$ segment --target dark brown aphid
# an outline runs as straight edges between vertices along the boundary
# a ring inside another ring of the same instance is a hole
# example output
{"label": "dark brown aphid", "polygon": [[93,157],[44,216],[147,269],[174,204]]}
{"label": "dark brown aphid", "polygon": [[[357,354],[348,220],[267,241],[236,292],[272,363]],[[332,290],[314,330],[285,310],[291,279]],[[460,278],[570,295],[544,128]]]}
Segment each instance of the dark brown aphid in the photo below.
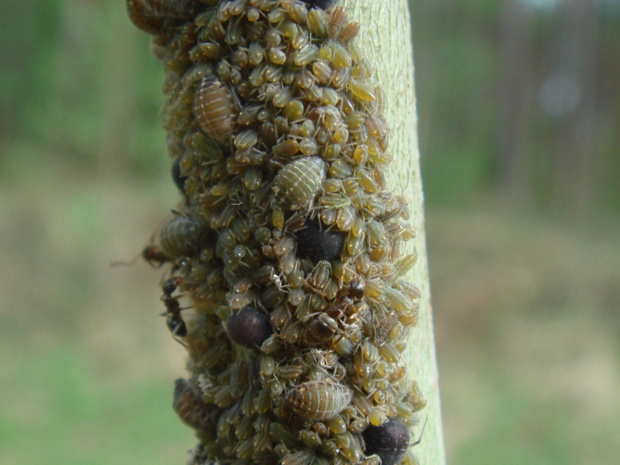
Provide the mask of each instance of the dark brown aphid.
{"label": "dark brown aphid", "polygon": [[147,33],[155,35],[162,34],[164,31],[164,23],[162,19],[155,17],[151,11],[146,7],[143,0],[126,0],[126,4],[129,18],[137,27]]}
{"label": "dark brown aphid", "polygon": [[297,232],[298,244],[298,256],[310,259],[313,263],[317,263],[322,260],[331,261],[339,259],[341,254],[345,238],[344,234],[328,229],[322,226],[316,218],[307,222],[305,227]]}
{"label": "dark brown aphid", "polygon": [[331,419],[343,410],[350,402],[352,398],[352,391],[347,387],[341,384],[324,380],[303,383],[297,386],[288,393],[286,397],[292,408],[308,420],[314,421]]}
{"label": "dark brown aphid", "polygon": [[176,216],[166,224],[162,229],[160,235],[162,248],[171,256],[176,257],[194,255],[201,245],[207,234],[207,228],[205,224],[199,221],[183,216]]}
{"label": "dark brown aphid", "polygon": [[200,7],[200,2],[197,0],[142,0],[145,6],[154,16],[163,20],[181,20],[185,21],[190,20],[196,15]]}
{"label": "dark brown aphid", "polygon": [[190,426],[197,429],[206,429],[211,422],[209,417],[210,411],[217,410],[211,408],[203,401],[199,392],[188,380],[180,378],[175,381],[175,386],[173,402],[173,408],[181,420]]}
{"label": "dark brown aphid", "polygon": [[324,9],[326,9],[336,3],[339,0],[302,0],[310,7],[316,7]]}
{"label": "dark brown aphid", "polygon": [[253,307],[246,306],[237,312],[231,313],[227,320],[227,326],[229,335],[234,342],[245,347],[252,348],[260,347],[263,342],[271,335],[273,331],[266,315]]}
{"label": "dark brown aphid", "polygon": [[177,277],[168,279],[162,286],[162,289],[164,293],[161,299],[163,301],[166,308],[166,323],[170,331],[174,336],[185,337],[187,334],[187,327],[181,315],[181,309],[178,298],[172,297],[173,292],[174,293],[182,279]]}
{"label": "dark brown aphid", "polygon": [[196,117],[202,129],[212,138],[220,142],[226,141],[233,133],[235,126],[235,121],[236,109],[229,89],[216,77],[212,75],[204,77],[195,95],[193,109]]}
{"label": "dark brown aphid", "polygon": [[365,282],[359,278],[355,278],[350,281],[348,288],[349,295],[355,299],[360,300],[364,297],[365,289]]}
{"label": "dark brown aphid", "polygon": [[303,342],[309,346],[315,346],[323,344],[330,340],[337,328],[335,328],[324,318],[315,318],[308,324],[303,336]]}
{"label": "dark brown aphid", "polygon": [[171,257],[162,249],[156,245],[150,244],[143,249],[142,254],[143,259],[149,263],[152,267],[156,268],[160,268],[164,264],[171,261]]}
{"label": "dark brown aphid", "polygon": [[400,461],[404,456],[409,445],[409,432],[405,424],[395,418],[391,418],[380,426],[370,426],[362,433],[365,444],[365,455],[371,455],[376,454],[381,457],[383,465],[394,465]]}
{"label": "dark brown aphid", "polygon": [[183,176],[181,173],[181,163],[184,157],[177,157],[173,163],[171,170],[171,175],[174,182],[178,189],[186,196],[185,187],[185,181],[187,180],[187,176]]}

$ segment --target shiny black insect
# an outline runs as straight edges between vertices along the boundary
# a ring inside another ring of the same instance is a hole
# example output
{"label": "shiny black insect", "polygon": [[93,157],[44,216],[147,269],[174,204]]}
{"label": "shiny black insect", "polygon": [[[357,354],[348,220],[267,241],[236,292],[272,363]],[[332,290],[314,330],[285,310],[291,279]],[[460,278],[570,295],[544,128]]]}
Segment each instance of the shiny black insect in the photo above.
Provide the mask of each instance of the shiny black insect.
{"label": "shiny black insect", "polygon": [[177,157],[172,166],[171,171],[171,175],[174,182],[178,189],[186,196],[185,187],[185,181],[187,180],[187,176],[182,176],[181,171],[181,162],[184,157]]}
{"label": "shiny black insect", "polygon": [[166,323],[170,331],[174,336],[185,337],[187,334],[187,327],[181,315],[181,309],[178,298],[172,296],[181,281],[181,278],[175,277],[176,278],[171,278],[164,282],[162,289],[164,293],[161,299],[163,301],[166,308]]}
{"label": "shiny black insect", "polygon": [[154,244],[150,244],[143,249],[142,254],[143,259],[155,268],[160,268],[164,264],[171,261],[171,257],[162,249]]}
{"label": "shiny black insect", "polygon": [[258,310],[247,305],[237,312],[232,312],[227,320],[227,324],[228,332],[232,340],[238,344],[250,348],[259,347],[273,332],[267,316]]}
{"label": "shiny black insect", "polygon": [[303,258],[309,258],[313,263],[317,263],[322,260],[331,261],[339,259],[341,254],[345,238],[344,234],[328,229],[320,224],[318,220],[314,219],[307,222],[303,229],[297,231],[298,245],[298,255]]}
{"label": "shiny black insect", "polygon": [[308,6],[313,7],[318,7],[324,9],[326,9],[331,6],[337,2],[337,0],[303,0]]}
{"label": "shiny black insect", "polygon": [[376,454],[380,456],[383,465],[393,465],[399,462],[404,456],[409,446],[409,432],[404,423],[394,418],[392,418],[380,426],[370,426],[362,433],[365,444],[365,455],[371,455]]}

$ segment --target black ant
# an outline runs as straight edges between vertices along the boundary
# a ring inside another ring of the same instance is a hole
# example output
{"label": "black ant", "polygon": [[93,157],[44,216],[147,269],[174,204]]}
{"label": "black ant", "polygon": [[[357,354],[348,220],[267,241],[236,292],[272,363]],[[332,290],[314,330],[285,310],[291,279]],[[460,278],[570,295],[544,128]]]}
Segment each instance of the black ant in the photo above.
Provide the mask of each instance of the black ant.
{"label": "black ant", "polygon": [[181,315],[181,308],[177,297],[172,297],[172,295],[176,290],[182,280],[180,277],[173,277],[165,281],[162,286],[162,289],[164,293],[161,298],[167,310],[163,315],[166,315],[166,323],[170,331],[174,336],[185,337],[187,334],[187,327]]}

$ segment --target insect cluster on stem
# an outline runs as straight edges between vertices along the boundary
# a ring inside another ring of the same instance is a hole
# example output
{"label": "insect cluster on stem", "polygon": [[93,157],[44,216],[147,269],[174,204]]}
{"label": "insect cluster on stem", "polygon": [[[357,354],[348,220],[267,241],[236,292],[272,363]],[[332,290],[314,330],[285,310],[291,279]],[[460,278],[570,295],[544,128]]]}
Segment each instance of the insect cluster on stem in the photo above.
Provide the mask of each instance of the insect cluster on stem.
{"label": "insect cluster on stem", "polygon": [[[417,323],[419,290],[405,278],[417,257],[403,252],[405,243],[416,235],[408,223],[407,202],[387,187],[384,173],[391,159],[383,90],[372,83],[373,72],[355,38],[361,28],[334,0],[127,0],[128,15],[137,27],[153,35],[152,50],[165,69],[163,120],[174,182],[183,195],[171,219],[162,228],[158,240],[145,249],[142,256],[156,266],[169,266],[169,277],[162,286],[168,328],[187,347],[189,379],[177,380],[173,406],[182,420],[196,430],[200,441],[190,457],[189,464],[379,465],[415,464],[409,437],[425,404],[415,382],[409,378],[403,358],[411,328]],[[189,298],[194,316],[182,315],[181,295]]]}

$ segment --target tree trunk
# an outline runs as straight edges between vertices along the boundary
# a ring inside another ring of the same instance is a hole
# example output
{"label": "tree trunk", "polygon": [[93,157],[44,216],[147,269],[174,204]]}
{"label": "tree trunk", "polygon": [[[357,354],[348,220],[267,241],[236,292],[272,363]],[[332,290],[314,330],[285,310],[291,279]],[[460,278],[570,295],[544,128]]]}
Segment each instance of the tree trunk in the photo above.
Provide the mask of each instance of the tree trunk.
{"label": "tree trunk", "polygon": [[362,26],[362,32],[358,37],[359,43],[377,75],[378,82],[386,92],[386,106],[385,113],[391,132],[391,149],[394,155],[388,181],[395,192],[402,192],[408,201],[412,222],[417,234],[416,239],[407,243],[418,254],[418,263],[413,267],[411,279],[421,290],[419,323],[412,332],[408,359],[409,375],[416,380],[428,403],[426,408],[427,422],[421,443],[416,448],[416,455],[422,465],[445,465],[445,457],[440,409],[439,386],[432,318],[425,232],[425,225],[417,130],[417,120],[410,18],[407,0],[394,0],[388,3],[351,0],[341,2]]}

